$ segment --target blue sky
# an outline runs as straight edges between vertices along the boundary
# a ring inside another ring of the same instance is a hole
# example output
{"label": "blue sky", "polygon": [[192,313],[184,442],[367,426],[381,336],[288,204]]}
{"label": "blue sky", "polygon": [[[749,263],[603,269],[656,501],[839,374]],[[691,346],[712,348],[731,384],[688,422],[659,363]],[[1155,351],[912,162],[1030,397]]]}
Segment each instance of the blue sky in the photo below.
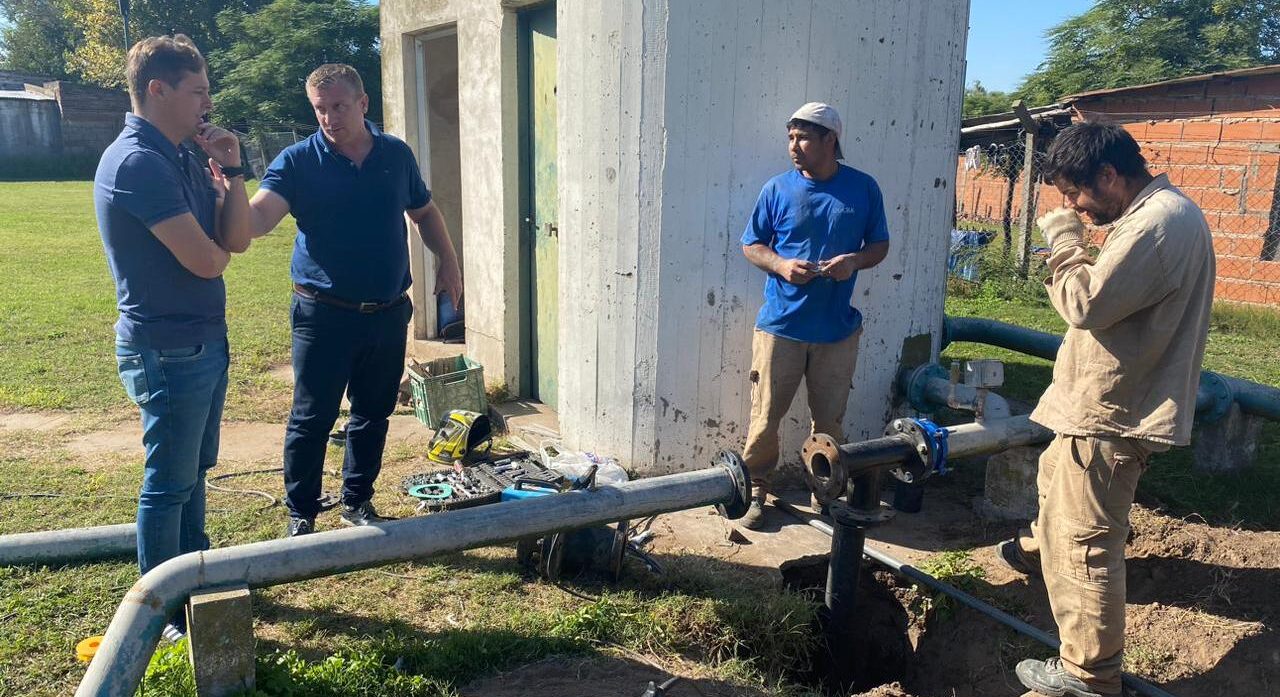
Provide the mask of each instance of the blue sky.
{"label": "blue sky", "polygon": [[967,54],[967,86],[979,81],[989,90],[1010,91],[1020,83],[1023,77],[1034,70],[1044,58],[1047,46],[1044,36],[1045,31],[1070,17],[1081,14],[1093,4],[1091,0],[971,0]]}

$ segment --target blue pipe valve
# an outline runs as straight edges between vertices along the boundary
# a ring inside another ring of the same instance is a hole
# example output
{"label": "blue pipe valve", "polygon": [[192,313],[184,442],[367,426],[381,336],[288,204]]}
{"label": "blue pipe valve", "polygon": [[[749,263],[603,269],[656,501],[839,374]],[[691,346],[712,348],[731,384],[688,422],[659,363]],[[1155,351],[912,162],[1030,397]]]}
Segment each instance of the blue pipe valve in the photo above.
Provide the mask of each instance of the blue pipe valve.
{"label": "blue pipe valve", "polygon": [[886,435],[895,435],[904,436],[912,441],[917,457],[905,462],[890,470],[890,474],[899,481],[909,484],[919,483],[936,474],[946,474],[948,470],[947,464],[949,431],[928,419],[922,418],[900,418],[894,420],[886,430]]}

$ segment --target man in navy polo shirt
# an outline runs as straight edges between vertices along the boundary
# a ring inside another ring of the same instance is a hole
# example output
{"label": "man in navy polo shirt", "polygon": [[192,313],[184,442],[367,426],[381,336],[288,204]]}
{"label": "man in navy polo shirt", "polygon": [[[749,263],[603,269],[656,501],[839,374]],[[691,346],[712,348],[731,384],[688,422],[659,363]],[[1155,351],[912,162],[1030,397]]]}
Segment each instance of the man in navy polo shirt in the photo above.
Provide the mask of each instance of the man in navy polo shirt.
{"label": "man in navy polo shirt", "polygon": [[[141,409],[145,463],[137,516],[138,563],[144,573],[171,557],[209,548],[205,527],[205,472],[216,463],[229,360],[225,318],[225,291],[221,275],[230,258],[224,246],[227,229],[248,210],[236,138],[230,132],[202,122],[211,105],[204,58],[185,35],[146,38],[133,46],[127,58],[127,79],[132,105],[121,134],[103,153],[94,180],[94,203],[107,260],[116,285],[119,317],[115,327],[118,371],[127,395]],[[205,156],[196,156],[181,143],[192,138],[216,159],[209,161],[213,176],[204,169]]]}
{"label": "man in navy polo shirt", "polygon": [[291,266],[295,292],[292,304],[294,399],[286,433],[284,456],[286,502],[290,513],[289,536],[314,532],[326,446],[345,389],[350,405],[343,473],[341,522],[354,526],[382,522],[370,502],[381,464],[389,417],[394,410],[403,373],[408,323],[413,309],[406,293],[411,283],[405,219],[406,212],[440,262],[436,292],[447,292],[456,308],[462,292],[461,272],[442,216],[432,201],[411,150],[403,141],[383,133],[364,118],[369,102],[358,73],[348,65],[328,64],[318,68],[307,78],[306,89],[320,128],[314,135],[284,150],[272,163],[250,205],[250,235],[265,235],[290,211],[299,224]]}
{"label": "man in navy polo shirt", "polygon": [[803,378],[806,383],[814,433],[826,433],[843,442],[843,422],[856,362],[863,317],[850,303],[858,271],[878,265],[887,255],[889,238],[881,193],[873,177],[837,161],[843,157],[840,147],[841,121],[835,109],[823,103],[807,103],[787,122],[789,149],[794,169],[770,179],[764,186],[741,239],[745,257],[768,276],[753,338],[751,419],[743,455],[757,492],[742,525],[751,529],[761,526],[765,496],[779,456],[778,428]]}

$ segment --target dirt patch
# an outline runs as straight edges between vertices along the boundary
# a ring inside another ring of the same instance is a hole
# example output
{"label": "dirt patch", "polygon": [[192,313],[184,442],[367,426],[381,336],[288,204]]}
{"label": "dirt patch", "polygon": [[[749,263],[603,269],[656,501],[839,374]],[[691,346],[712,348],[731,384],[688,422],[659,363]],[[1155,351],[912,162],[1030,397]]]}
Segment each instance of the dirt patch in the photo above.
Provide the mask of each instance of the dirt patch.
{"label": "dirt patch", "polygon": [[599,697],[603,695],[638,696],[643,694],[651,681],[659,685],[675,675],[682,679],[667,689],[666,694],[675,697],[765,697],[771,693],[758,688],[698,676],[685,666],[675,666],[662,669],[632,658],[610,657],[551,658],[521,667],[460,688],[461,697],[528,697],[532,695],[554,695],[558,697]]}

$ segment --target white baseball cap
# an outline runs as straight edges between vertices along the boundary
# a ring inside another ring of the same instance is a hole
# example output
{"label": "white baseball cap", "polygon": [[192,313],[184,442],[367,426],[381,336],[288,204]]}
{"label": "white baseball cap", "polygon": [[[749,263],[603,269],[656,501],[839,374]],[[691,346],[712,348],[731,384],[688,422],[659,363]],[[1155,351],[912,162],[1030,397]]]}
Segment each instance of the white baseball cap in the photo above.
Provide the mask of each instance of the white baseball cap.
{"label": "white baseball cap", "polygon": [[843,154],[839,141],[842,135],[842,121],[837,111],[830,105],[819,102],[809,102],[800,107],[790,118],[790,120],[798,119],[819,125],[833,132],[836,137],[836,159],[843,159]]}

